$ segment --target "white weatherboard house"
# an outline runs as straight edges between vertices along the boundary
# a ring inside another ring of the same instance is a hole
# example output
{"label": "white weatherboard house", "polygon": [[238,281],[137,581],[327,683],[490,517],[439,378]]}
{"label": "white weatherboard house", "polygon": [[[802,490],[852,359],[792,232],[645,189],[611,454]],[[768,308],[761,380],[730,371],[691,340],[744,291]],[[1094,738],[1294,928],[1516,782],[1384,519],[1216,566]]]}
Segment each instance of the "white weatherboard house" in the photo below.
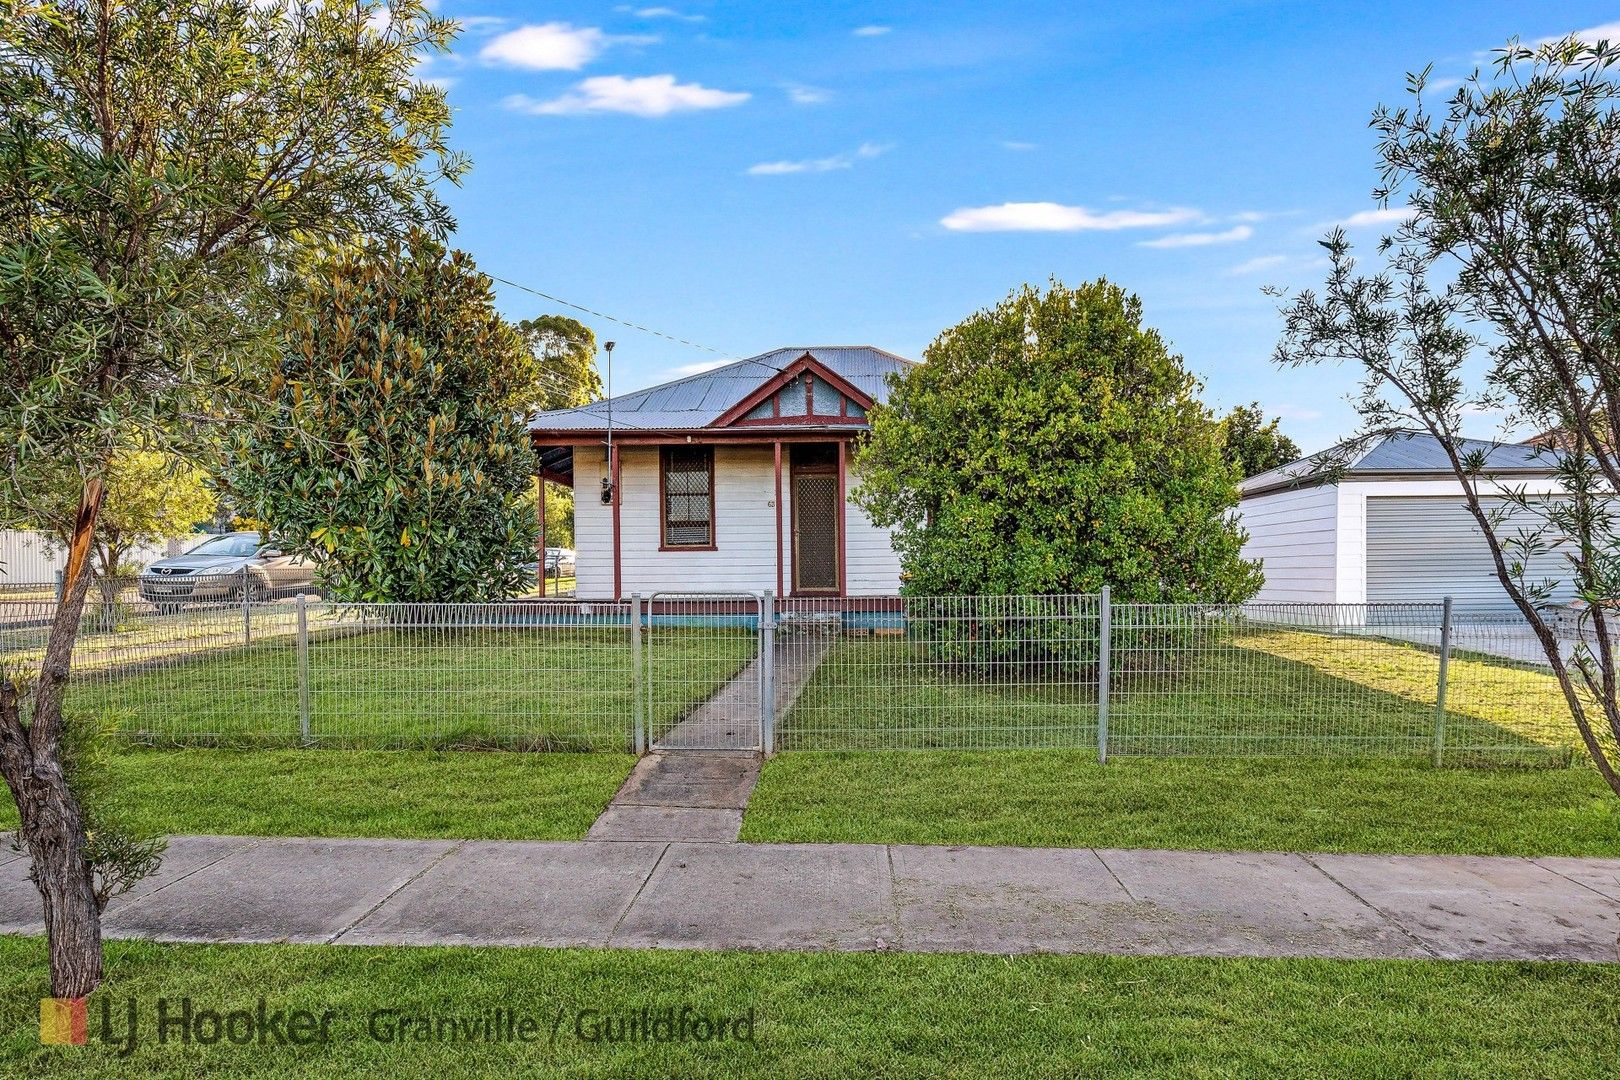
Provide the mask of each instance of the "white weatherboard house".
{"label": "white weatherboard house", "polygon": [[913,362],[868,345],[779,349],[677,381],[583,406],[537,414],[529,422],[543,482],[570,486],[575,495],[576,594],[582,598],[623,598],[635,593],[765,591],[788,596],[878,596],[898,593],[901,569],[888,532],[873,525],[851,499],[850,446],[869,430],[867,410],[888,398],[887,378],[914,367]]}
{"label": "white weatherboard house", "polygon": [[[1511,613],[1517,610],[1499,582],[1490,552],[1438,441],[1426,434],[1395,434],[1357,451],[1336,471],[1328,463],[1346,461],[1340,447],[1250,478],[1241,484],[1240,520],[1250,536],[1243,555],[1262,560],[1265,584],[1255,601],[1341,603],[1437,602],[1451,595],[1458,612]],[[1485,474],[1478,485],[1487,506],[1501,504],[1503,490],[1545,496],[1559,492],[1549,459],[1538,455],[1534,446],[1470,441],[1464,450],[1485,452]],[[1529,576],[1563,581],[1553,599],[1567,601],[1572,594],[1563,555],[1551,550],[1532,559]]]}

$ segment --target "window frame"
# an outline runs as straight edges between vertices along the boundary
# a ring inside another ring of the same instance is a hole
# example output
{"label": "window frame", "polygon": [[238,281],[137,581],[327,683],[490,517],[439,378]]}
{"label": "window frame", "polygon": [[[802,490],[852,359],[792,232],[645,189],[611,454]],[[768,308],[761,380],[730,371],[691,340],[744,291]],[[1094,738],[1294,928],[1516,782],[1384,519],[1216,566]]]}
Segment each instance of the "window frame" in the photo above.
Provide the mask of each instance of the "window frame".
{"label": "window frame", "polygon": [[[660,447],[658,472],[659,480],[659,514],[660,552],[717,551],[716,493],[715,488],[715,447],[711,444],[679,444]],[[673,453],[682,450],[700,451],[706,455],[708,489],[708,542],[703,544],[683,543],[671,543],[669,539],[669,506],[667,488],[667,479],[670,471],[669,464]]]}

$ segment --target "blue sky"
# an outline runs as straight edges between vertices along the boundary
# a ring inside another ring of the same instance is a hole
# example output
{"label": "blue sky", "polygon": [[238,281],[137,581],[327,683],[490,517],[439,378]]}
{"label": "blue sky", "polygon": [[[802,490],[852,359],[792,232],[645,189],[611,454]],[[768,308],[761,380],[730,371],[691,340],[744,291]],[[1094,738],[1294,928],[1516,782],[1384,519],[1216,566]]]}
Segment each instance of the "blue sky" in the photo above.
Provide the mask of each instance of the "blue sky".
{"label": "blue sky", "polygon": [[[1530,40],[1620,23],[1620,4],[1572,3],[954,3],[909,4],[680,2],[523,4],[478,0],[441,0],[438,10],[467,24],[453,54],[430,62],[423,75],[443,81],[455,112],[454,141],[475,163],[450,200],[460,222],[456,240],[488,272],[737,357],[788,344],[870,343],[916,358],[936,333],[1026,282],[1107,276],[1143,297],[1147,319],[1184,355],[1217,410],[1257,398],[1307,451],[1329,445],[1354,430],[1352,370],[1277,371],[1269,360],[1280,320],[1262,285],[1303,286],[1320,280],[1318,239],[1333,222],[1363,222],[1375,207],[1371,109],[1402,97],[1405,73],[1433,61],[1436,79],[1455,79],[1511,35]],[[717,356],[583,315],[601,338],[614,338],[616,392],[686,375]],[[503,286],[500,305],[511,318],[565,309]],[[1352,225],[1352,237],[1371,245],[1380,234],[1378,221]],[[1473,434],[1494,433],[1483,416]]]}

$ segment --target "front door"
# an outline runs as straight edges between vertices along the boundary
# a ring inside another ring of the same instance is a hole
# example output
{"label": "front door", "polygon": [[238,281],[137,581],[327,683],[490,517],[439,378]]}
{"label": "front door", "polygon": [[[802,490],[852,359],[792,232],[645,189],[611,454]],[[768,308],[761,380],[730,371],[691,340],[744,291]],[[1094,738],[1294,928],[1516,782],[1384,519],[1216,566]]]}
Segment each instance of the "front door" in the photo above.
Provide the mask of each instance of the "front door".
{"label": "front door", "polygon": [[795,594],[836,594],[839,588],[840,550],[838,533],[839,485],[836,462],[826,463],[813,459],[802,463],[795,460],[792,471],[793,590]]}

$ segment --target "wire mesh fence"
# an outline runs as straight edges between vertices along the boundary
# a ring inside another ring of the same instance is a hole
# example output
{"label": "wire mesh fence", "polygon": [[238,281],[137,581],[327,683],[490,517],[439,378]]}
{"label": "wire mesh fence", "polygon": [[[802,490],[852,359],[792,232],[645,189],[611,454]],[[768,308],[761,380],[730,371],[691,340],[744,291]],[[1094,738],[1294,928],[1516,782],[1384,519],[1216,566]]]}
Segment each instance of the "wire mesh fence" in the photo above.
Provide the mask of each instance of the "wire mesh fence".
{"label": "wire mesh fence", "polygon": [[[1536,638],[1520,619],[1447,616],[1443,605],[1115,605],[1098,596],[794,598],[731,594],[637,596],[626,600],[524,599],[485,604],[347,604],[297,593],[305,585],[238,577],[232,587],[198,589],[183,599],[133,582],[94,584],[82,620],[68,707],[105,716],[133,739],[164,744],[569,750],[686,748],[793,750],[1076,748],[1108,755],[1419,755],[1451,764],[1569,761],[1576,741],[1561,692]],[[48,586],[0,595],[0,660],[13,673],[37,669],[56,604]]]}

